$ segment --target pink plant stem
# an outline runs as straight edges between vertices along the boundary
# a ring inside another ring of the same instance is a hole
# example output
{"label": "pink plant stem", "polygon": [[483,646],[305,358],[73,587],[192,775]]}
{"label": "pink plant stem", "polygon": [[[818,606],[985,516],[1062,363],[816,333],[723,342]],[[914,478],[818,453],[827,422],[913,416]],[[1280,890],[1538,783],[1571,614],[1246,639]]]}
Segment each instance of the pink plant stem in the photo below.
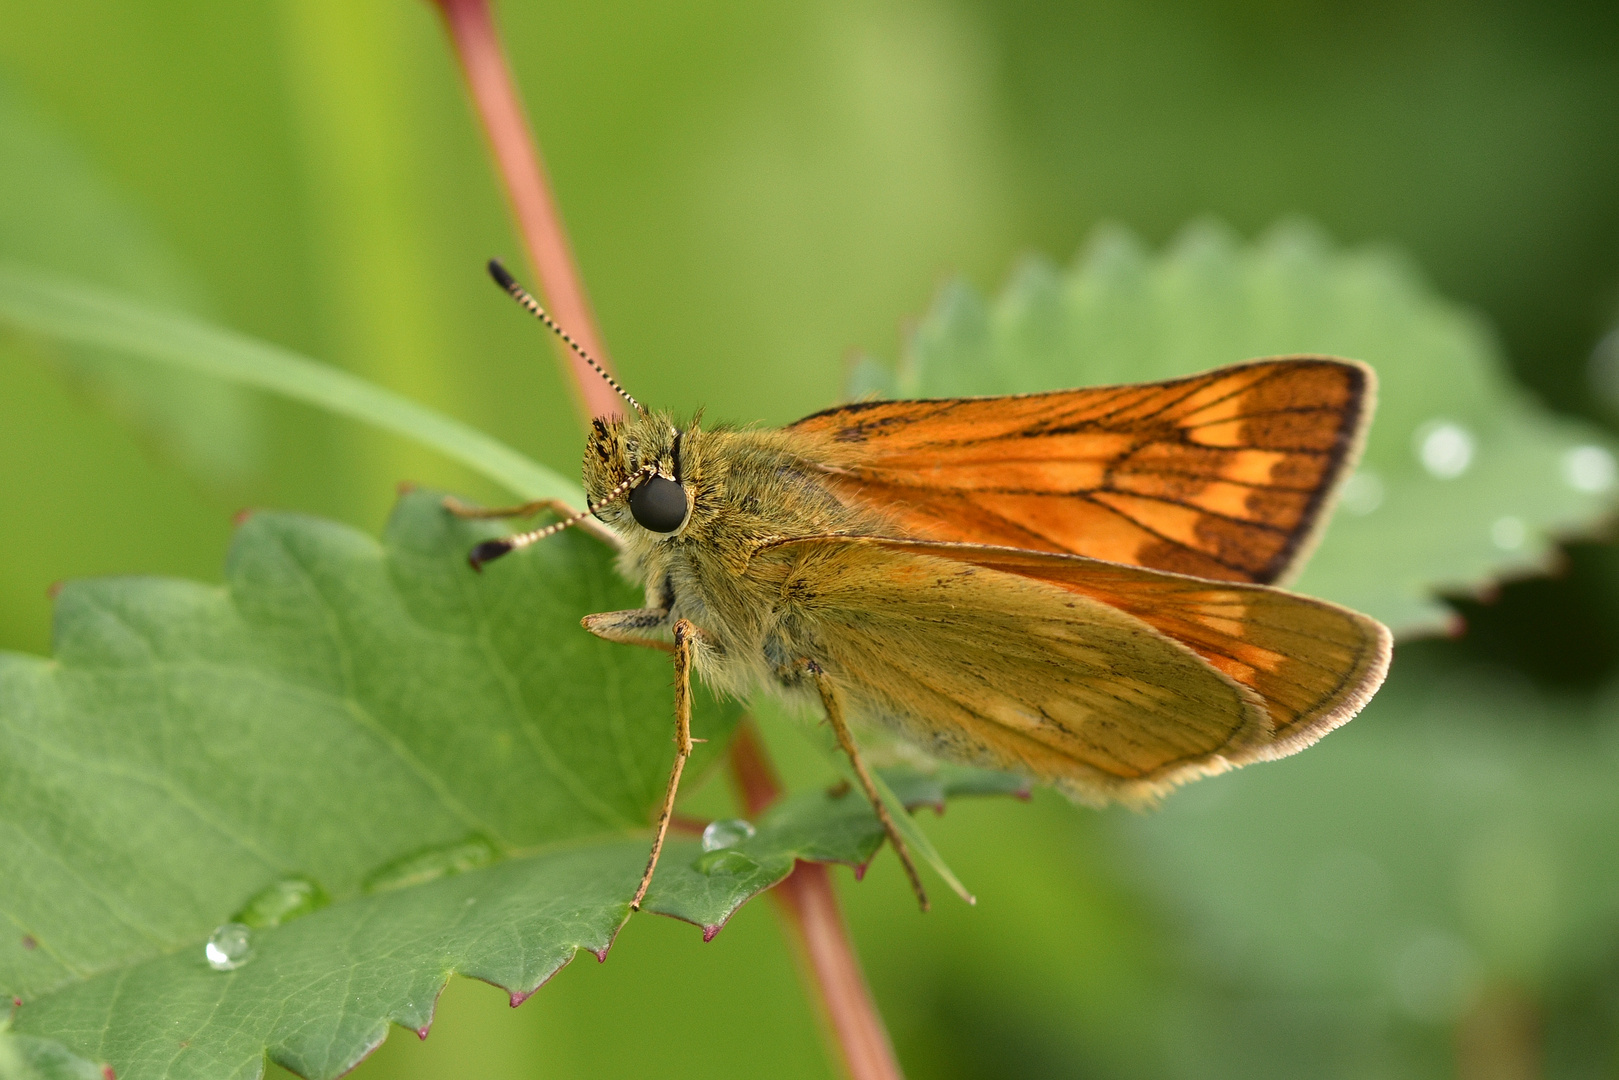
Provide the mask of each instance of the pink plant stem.
{"label": "pink plant stem", "polygon": [[[507,64],[487,0],[434,0],[442,11],[540,283],[556,319],[605,367],[608,361],[592,312]],[[799,861],[791,875],[772,891],[849,1074],[855,1080],[903,1080],[885,1027],[875,1007],[845,926],[826,867]],[[778,798],[781,788],[749,721],[744,723],[733,740],[730,755],[733,779],[752,817]],[[621,413],[621,399],[570,351],[567,368],[589,416]]]}
{"label": "pink plant stem", "polygon": [[[781,917],[790,930],[808,981],[818,996],[823,1016],[852,1080],[902,1080],[903,1076],[850,940],[826,865],[797,861],[791,874],[771,892]],[[745,720],[734,735],[729,756],[734,784],[752,818],[777,799],[781,790],[750,720]]]}
{"label": "pink plant stem", "polygon": [[[608,370],[612,370],[551,191],[537,145],[531,136],[525,113],[503,51],[487,0],[434,0],[442,11],[478,114],[481,119],[542,292],[556,321]],[[620,414],[624,402],[591,369],[559,340],[558,349],[587,417]]]}

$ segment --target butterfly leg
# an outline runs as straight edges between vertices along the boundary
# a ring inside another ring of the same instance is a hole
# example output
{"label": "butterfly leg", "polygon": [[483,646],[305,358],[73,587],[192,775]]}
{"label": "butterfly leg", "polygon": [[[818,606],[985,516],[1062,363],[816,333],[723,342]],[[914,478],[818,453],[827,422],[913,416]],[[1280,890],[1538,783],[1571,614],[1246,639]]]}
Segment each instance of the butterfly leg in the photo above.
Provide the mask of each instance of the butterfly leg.
{"label": "butterfly leg", "polygon": [[[469,520],[527,517],[546,509],[561,518],[572,517],[576,511],[560,499],[541,499],[514,506],[489,508],[471,506],[451,496],[447,496],[440,502],[445,510],[456,517]],[[622,548],[622,541],[610,528],[593,518],[584,518],[576,524],[579,529],[617,549]]]}
{"label": "butterfly leg", "polygon": [[676,647],[662,637],[669,627],[669,610],[648,608],[593,614],[581,619],[582,626],[593,634],[607,641],[656,649],[672,653]]}
{"label": "butterfly leg", "polygon": [[559,504],[559,500],[540,499],[514,506],[490,508],[469,505],[452,496],[446,496],[440,501],[445,510],[457,517],[465,519],[484,519],[526,517],[543,509],[552,508]]}
{"label": "butterfly leg", "polygon": [[682,618],[674,623],[675,717],[675,734],[676,754],[656,828],[653,844],[643,876],[631,902],[631,910],[638,911],[651,882],[672,817],[682,772],[692,751],[694,741],[690,731],[691,695],[690,680],[693,643],[700,633],[693,624]]}
{"label": "butterfly leg", "polygon": [[929,910],[930,904],[911,856],[886,806],[881,799],[844,718],[842,703],[835,687],[818,665],[811,661],[806,664],[814,680],[830,723],[843,750],[848,756],[860,783],[905,870],[923,911]]}

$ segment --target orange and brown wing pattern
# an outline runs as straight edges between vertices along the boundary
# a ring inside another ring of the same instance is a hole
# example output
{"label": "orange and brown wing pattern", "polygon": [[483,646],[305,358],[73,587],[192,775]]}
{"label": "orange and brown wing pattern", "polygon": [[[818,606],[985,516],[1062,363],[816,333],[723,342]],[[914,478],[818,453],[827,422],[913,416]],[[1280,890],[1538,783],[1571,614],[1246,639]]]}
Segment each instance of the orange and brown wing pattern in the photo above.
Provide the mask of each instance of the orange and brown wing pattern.
{"label": "orange and brown wing pattern", "polygon": [[846,543],[947,560],[1051,584],[1132,616],[1194,652],[1224,676],[1257,695],[1271,722],[1266,739],[1247,745],[1223,748],[1224,757],[1234,765],[1286,756],[1308,746],[1355,715],[1383,682],[1392,653],[1391,634],[1379,621],[1336,605],[1265,586],[1212,581],[1072,556],[976,545],[847,537]]}
{"label": "orange and brown wing pattern", "polygon": [[1267,583],[1283,578],[1310,545],[1332,491],[1355,457],[1371,410],[1375,378],[1365,365],[1327,358],[1297,357],[1247,363],[1170,381],[1002,397],[859,403],[812,415],[787,429],[826,439],[828,478],[842,497],[883,507],[901,532],[919,538],[1067,553],[1221,580]]}
{"label": "orange and brown wing pattern", "polygon": [[1090,803],[1142,802],[1196,776],[1223,771],[1272,739],[1260,698],[1180,643],[1112,606],[1031,577],[993,571],[921,549],[938,547],[839,535],[781,540],[755,552],[748,574],[782,596],[781,613],[814,631],[818,666],[845,696],[853,715],[886,728],[942,760],[1021,772]]}

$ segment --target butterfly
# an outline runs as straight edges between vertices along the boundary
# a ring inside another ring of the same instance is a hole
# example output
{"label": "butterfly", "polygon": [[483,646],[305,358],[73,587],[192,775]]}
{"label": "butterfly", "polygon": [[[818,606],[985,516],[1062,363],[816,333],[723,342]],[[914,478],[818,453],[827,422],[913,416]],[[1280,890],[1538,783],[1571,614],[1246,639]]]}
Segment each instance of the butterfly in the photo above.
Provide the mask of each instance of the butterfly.
{"label": "butterfly", "polygon": [[715,691],[743,697],[763,692],[821,707],[926,910],[928,900],[907,847],[869,772],[849,721],[874,725],[942,760],[1017,772],[1089,804],[1149,802],[1184,781],[1296,752],[1356,715],[1384,680],[1392,651],[1389,630],[1366,615],[1274,587],[1298,568],[1322,530],[1337,486],[1355,463],[1373,407],[1376,376],[1364,364],[1314,355],[1266,359],[1168,381],[997,397],[857,402],[817,413],[779,430],[709,426],[645,408],[578,347],[497,261],[489,264],[496,281],[585,358],[631,406],[631,415],[593,420],[584,452],[585,511],[546,501],[492,511],[446,503],[465,517],[515,516],[549,508],[564,516],[555,524],[480,544],[468,555],[474,569],[571,526],[580,526],[618,549],[620,570],[646,586],[645,608],[586,616],[584,628],[605,639],[669,650],[675,667],[675,756],[645,872],[631,904],[638,909],[653,878],[692,743],[690,679],[694,670]]}

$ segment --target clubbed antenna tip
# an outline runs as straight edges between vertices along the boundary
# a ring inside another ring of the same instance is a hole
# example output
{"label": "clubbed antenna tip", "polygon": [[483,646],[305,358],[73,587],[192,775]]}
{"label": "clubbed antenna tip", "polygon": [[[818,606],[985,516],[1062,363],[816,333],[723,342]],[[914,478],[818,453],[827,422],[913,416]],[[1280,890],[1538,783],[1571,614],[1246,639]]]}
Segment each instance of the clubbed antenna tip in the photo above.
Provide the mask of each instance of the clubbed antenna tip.
{"label": "clubbed antenna tip", "polygon": [[562,340],[617,393],[642,415],[647,415],[647,410],[616,381],[599,362],[589,355],[545,310],[515,279],[497,259],[491,258],[487,265],[488,271],[497,284]]}
{"label": "clubbed antenna tip", "polygon": [[598,502],[587,502],[587,508],[553,524],[527,532],[481,542],[472,548],[467,558],[472,569],[481,573],[483,566],[493,560],[555,534],[578,523],[625,494],[643,480],[655,474],[655,467],[647,464],[612,489]]}
{"label": "clubbed antenna tip", "polygon": [[515,278],[509,273],[498,259],[492,257],[487,264],[488,273],[503,290],[511,291],[517,284]]}
{"label": "clubbed antenna tip", "polygon": [[499,539],[482,542],[478,544],[469,552],[468,561],[473,570],[480,572],[485,564],[510,552],[514,545],[508,541]]}

